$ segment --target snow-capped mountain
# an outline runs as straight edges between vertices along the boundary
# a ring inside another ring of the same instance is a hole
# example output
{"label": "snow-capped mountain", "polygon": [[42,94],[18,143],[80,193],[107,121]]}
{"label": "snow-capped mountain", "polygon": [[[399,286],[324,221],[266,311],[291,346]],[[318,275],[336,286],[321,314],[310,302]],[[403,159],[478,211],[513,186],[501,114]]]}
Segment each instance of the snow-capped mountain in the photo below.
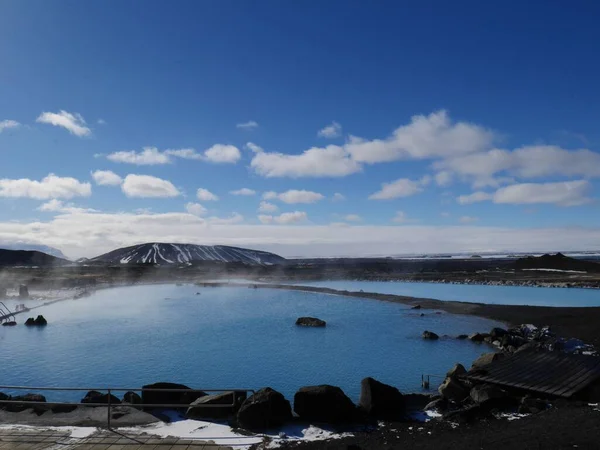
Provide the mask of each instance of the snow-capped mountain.
{"label": "snow-capped mountain", "polygon": [[269,265],[283,263],[286,259],[275,254],[262,251],[220,245],[212,246],[189,244],[159,243],[148,243],[117,249],[89,260],[91,262],[98,262],[128,264],[142,263],[165,264],[177,264],[198,261],[241,262],[249,264]]}

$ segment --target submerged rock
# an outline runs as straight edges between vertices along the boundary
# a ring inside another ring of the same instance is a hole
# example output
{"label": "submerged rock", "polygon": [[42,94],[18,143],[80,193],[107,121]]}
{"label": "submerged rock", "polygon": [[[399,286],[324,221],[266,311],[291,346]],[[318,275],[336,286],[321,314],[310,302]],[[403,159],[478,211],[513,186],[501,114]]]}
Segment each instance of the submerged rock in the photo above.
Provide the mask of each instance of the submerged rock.
{"label": "submerged rock", "polygon": [[313,327],[325,327],[327,323],[323,320],[317,318],[311,317],[301,317],[296,320],[296,325],[300,326]]}
{"label": "submerged rock", "polygon": [[431,340],[435,340],[439,339],[439,336],[435,333],[427,330],[425,331],[424,331],[422,335],[423,339]]}
{"label": "submerged rock", "polygon": [[317,386],[309,386],[300,388],[294,397],[294,411],[304,420],[335,424],[356,422],[359,418],[358,409],[339,387],[328,385],[321,385]]}
{"label": "submerged rock", "polygon": [[459,340],[464,340],[468,338],[469,336],[465,334],[460,334],[462,335],[458,335],[457,338]]}
{"label": "submerged rock", "polygon": [[380,382],[370,377],[361,380],[361,390],[359,402],[359,408],[365,412],[370,417],[385,419],[390,419],[399,417],[403,415],[405,411],[405,402],[402,394],[397,388]]}
{"label": "submerged rock", "polygon": [[[236,414],[241,405],[246,399],[246,391],[230,391],[213,395],[207,395],[199,398],[191,403],[186,413],[186,417],[193,419],[203,419],[207,418],[220,419],[224,419]],[[228,406],[216,407],[211,405],[226,405]]]}
{"label": "submerged rock", "polygon": [[286,400],[282,394],[268,387],[260,390],[243,402],[237,414],[238,427],[253,431],[261,431],[270,428],[280,427],[292,419],[292,412],[290,402]]}

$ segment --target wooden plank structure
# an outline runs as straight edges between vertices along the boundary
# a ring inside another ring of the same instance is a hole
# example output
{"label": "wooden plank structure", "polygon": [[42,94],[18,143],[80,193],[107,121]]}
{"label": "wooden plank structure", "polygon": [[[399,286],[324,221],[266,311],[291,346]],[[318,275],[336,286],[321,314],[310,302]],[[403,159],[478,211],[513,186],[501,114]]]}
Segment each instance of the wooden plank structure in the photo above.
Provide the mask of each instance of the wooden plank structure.
{"label": "wooden plank structure", "polygon": [[558,352],[540,351],[523,351],[487,365],[472,370],[465,374],[464,378],[474,381],[491,383],[502,386],[526,390],[552,396],[568,398],[600,379],[600,357],[581,355],[575,355]]}

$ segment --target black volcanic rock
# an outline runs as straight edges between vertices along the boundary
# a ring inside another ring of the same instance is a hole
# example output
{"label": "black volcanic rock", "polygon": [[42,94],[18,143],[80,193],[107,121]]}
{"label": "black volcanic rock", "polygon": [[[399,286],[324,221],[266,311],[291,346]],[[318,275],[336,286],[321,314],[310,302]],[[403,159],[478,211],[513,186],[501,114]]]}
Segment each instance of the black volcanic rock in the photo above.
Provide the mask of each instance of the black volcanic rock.
{"label": "black volcanic rock", "polygon": [[571,270],[591,272],[600,272],[600,264],[594,262],[568,257],[561,253],[557,253],[553,255],[547,254],[537,257],[529,256],[525,258],[521,258],[513,263],[513,269],[543,269],[566,270]]}
{"label": "black volcanic rock", "polygon": [[300,388],[294,397],[294,410],[302,420],[329,423],[333,424],[357,422],[360,418],[359,410],[339,387],[328,385],[320,385],[318,386],[309,386]]}
{"label": "black volcanic rock", "polygon": [[326,322],[320,319],[312,317],[301,317],[297,319],[295,324],[299,326],[312,327],[324,327],[326,326]]}
{"label": "black volcanic rock", "polygon": [[200,261],[211,261],[225,263],[240,263],[252,265],[266,265],[281,264],[285,262],[284,258],[272,253],[242,248],[218,245],[212,246],[189,244],[163,243],[146,243],[138,245],[116,249],[108,253],[98,256],[87,261],[89,263],[126,264],[187,264]]}
{"label": "black volcanic rock", "polygon": [[423,339],[430,340],[438,340],[439,338],[439,336],[435,333],[427,330],[425,331],[424,331],[422,335]]}
{"label": "black volcanic rock", "polygon": [[158,391],[154,391],[151,389],[167,389],[190,390],[192,389],[185,385],[174,383],[162,382],[142,386],[142,404],[146,405],[153,404],[162,404],[166,405],[171,404],[175,405],[179,404],[187,406],[198,398],[208,395],[203,392],[180,392]]}
{"label": "black volcanic rock", "polygon": [[292,419],[291,404],[286,400],[282,394],[268,387],[258,391],[246,400],[241,406],[237,414],[238,425],[245,429],[258,431],[281,426]]}
{"label": "black volcanic rock", "polygon": [[380,382],[370,377],[361,380],[361,390],[359,402],[359,408],[365,412],[370,417],[385,419],[391,419],[401,417],[405,411],[405,404],[403,395],[397,388]]}

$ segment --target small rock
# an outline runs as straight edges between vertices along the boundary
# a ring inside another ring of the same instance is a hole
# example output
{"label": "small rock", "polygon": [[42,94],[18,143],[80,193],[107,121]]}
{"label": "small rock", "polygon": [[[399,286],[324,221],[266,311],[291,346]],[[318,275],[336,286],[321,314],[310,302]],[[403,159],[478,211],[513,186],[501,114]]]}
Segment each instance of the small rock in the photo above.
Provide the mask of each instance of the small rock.
{"label": "small rock", "polygon": [[471,341],[476,342],[483,342],[486,336],[480,333],[475,333],[471,335],[470,334],[469,338]]}
{"label": "small rock", "polygon": [[111,404],[120,404],[121,402],[117,397],[111,394],[98,392],[99,391],[89,391],[86,395],[81,401],[81,403],[85,404],[89,403],[108,404],[109,400]]}
{"label": "small rock", "polygon": [[447,372],[446,377],[447,377],[451,378],[460,376],[466,374],[466,370],[462,364],[458,363],[455,366]]}
{"label": "small rock", "polygon": [[548,403],[543,400],[526,396],[521,399],[521,404],[519,405],[518,412],[524,414],[535,414],[545,410],[548,408]]}
{"label": "small rock", "polygon": [[137,405],[142,403],[142,399],[140,395],[135,392],[131,391],[129,391],[124,394],[122,402],[127,403],[133,405]]}
{"label": "small rock", "polygon": [[439,339],[439,337],[436,333],[429,331],[425,330],[422,335],[423,339],[431,340],[435,340]]}
{"label": "small rock", "polygon": [[473,387],[470,392],[470,396],[472,400],[476,403],[480,404],[487,403],[492,400],[501,399],[506,397],[506,393],[501,389],[495,386],[487,384],[481,384]]}
{"label": "small rock", "polygon": [[302,420],[321,422],[335,424],[356,422],[359,418],[358,410],[351,400],[344,393],[341,388],[329,385],[320,385],[318,386],[309,386],[300,388],[294,397],[294,410]]}
{"label": "small rock", "polygon": [[311,317],[301,317],[296,320],[296,325],[300,326],[313,327],[325,327],[327,323],[323,320],[317,318]]}
{"label": "small rock", "polygon": [[504,358],[506,356],[502,353],[484,353],[477,359],[472,363],[471,369],[478,368],[482,367]]}
{"label": "small rock", "polygon": [[280,393],[268,387],[259,390],[242,404],[237,414],[237,420],[240,427],[254,431],[258,431],[281,426],[292,419],[292,414],[290,402]]}
{"label": "small rock", "polygon": [[384,419],[400,417],[405,413],[405,405],[402,393],[396,388],[380,382],[370,377],[361,380],[361,390],[359,402],[359,407],[368,415],[372,417]]}
{"label": "small rock", "polygon": [[415,310],[421,309],[421,305],[416,305],[411,308],[412,309],[417,309]]}
{"label": "small rock", "polygon": [[460,334],[462,335],[458,335],[457,338],[457,339],[462,340],[464,340],[468,338],[468,335],[464,334]]}
{"label": "small rock", "polygon": [[439,386],[438,391],[442,397],[453,402],[458,403],[462,401],[469,396],[469,389],[467,388],[455,378],[446,378],[444,382]]}
{"label": "small rock", "polygon": [[494,327],[489,333],[493,340],[499,340],[503,338],[504,336],[508,334],[508,331],[504,329],[498,327]]}

